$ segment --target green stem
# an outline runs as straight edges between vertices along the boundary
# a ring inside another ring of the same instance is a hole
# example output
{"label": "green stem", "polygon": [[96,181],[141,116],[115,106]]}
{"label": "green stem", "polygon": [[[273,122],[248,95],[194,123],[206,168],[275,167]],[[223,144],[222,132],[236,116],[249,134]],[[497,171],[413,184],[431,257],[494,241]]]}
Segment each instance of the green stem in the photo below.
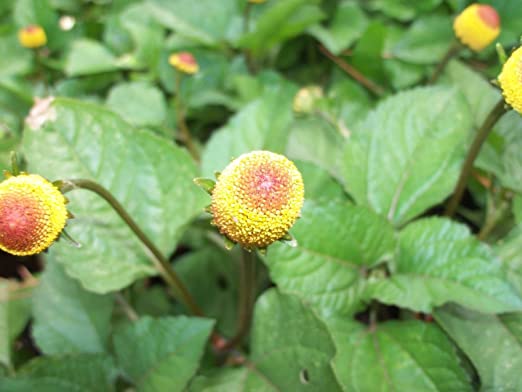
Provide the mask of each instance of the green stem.
{"label": "green stem", "polygon": [[194,160],[199,161],[199,155],[197,150],[193,142],[191,134],[189,129],[186,123],[183,105],[181,97],[181,79],[182,75],[180,71],[176,71],[176,88],[175,103],[176,117],[178,128],[181,132],[184,143]]}
{"label": "green stem", "polygon": [[250,327],[252,317],[253,305],[255,297],[255,264],[256,260],[255,253],[241,249],[240,269],[239,292],[238,319],[238,324],[236,334],[224,345],[223,350],[228,350],[234,347],[241,342],[248,332]]}
{"label": "green stem", "polygon": [[115,299],[116,301],[120,306],[122,310],[130,321],[136,321],[140,318],[136,312],[121,293],[117,292],[115,295]]}
{"label": "green stem", "polygon": [[70,179],[61,181],[60,188],[63,193],[77,189],[85,189],[93,192],[107,201],[139,239],[147,249],[151,252],[154,257],[152,259],[156,268],[161,274],[164,280],[174,289],[175,293],[179,294],[181,301],[194,315],[199,316],[203,315],[201,310],[168,261],[161,252],[141,229],[138,225],[109,191],[99,184],[89,179]]}
{"label": "green stem", "polygon": [[508,203],[503,200],[499,200],[499,205],[496,205],[494,198],[488,196],[487,211],[486,218],[484,223],[480,231],[477,235],[477,238],[482,241],[486,239],[490,233],[494,230],[497,224],[501,221],[505,214],[508,209]]}
{"label": "green stem", "polygon": [[[252,3],[248,2],[245,6],[243,16],[243,35],[245,35],[249,32],[250,28],[250,16],[252,7]],[[257,70],[256,65],[251,52],[249,49],[245,48],[243,51],[245,58],[246,64],[248,69],[251,74],[255,74]]]}
{"label": "green stem", "polygon": [[443,215],[450,217],[453,216],[461,200],[470,174],[475,160],[478,155],[483,144],[487,138],[492,128],[500,118],[507,110],[503,98],[493,108],[478,131],[469,150],[461,171],[457,184],[452,197],[449,202]]}
{"label": "green stem", "polygon": [[434,84],[438,79],[444,70],[449,61],[460,51],[462,47],[459,42],[455,41],[449,48],[442,60],[438,64],[428,82],[428,85]]}

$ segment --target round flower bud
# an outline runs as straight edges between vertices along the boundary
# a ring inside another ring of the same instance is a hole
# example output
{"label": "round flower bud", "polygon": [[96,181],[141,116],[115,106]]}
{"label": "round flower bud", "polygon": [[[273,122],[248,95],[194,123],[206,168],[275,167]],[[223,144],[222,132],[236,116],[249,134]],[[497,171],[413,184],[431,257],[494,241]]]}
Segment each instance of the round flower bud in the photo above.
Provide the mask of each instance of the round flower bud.
{"label": "round flower bud", "polygon": [[522,114],[522,47],[515,50],[503,66],[502,70],[498,78],[505,100],[513,109]]}
{"label": "round flower bud", "polygon": [[42,27],[35,25],[31,25],[26,27],[19,30],[18,34],[18,38],[20,43],[23,47],[30,48],[35,49],[33,48],[38,48],[43,46],[47,43],[47,39],[46,34]]}
{"label": "round flower bud", "polygon": [[500,33],[500,19],[496,10],[491,6],[483,4],[472,4],[466,8],[463,12],[459,14],[455,20],[453,25],[455,33],[462,43],[466,45],[475,51],[480,51],[486,47],[494,41]]}
{"label": "round flower bud", "polygon": [[41,176],[32,174],[22,174],[8,178],[0,183],[0,249],[12,254],[21,256],[36,254],[46,249],[53,243],[64,228],[68,215],[65,198],[58,188]]}
{"label": "round flower bud", "polygon": [[304,198],[304,187],[302,177],[300,173],[293,163],[284,156],[266,151],[255,151],[242,155],[230,163],[220,175],[212,192],[211,211],[213,215],[213,222],[222,234],[232,241],[238,243],[246,249],[265,248],[272,243],[284,237],[299,216]]}
{"label": "round flower bud", "polygon": [[297,113],[302,113],[304,114],[313,112],[315,108],[317,101],[324,97],[323,91],[321,87],[312,85],[300,89],[295,96],[293,102],[293,110]]}
{"label": "round flower bud", "polygon": [[184,73],[189,74],[194,74],[198,72],[199,66],[196,60],[192,54],[188,52],[180,52],[178,53],[174,53],[169,56],[169,64],[178,70]]}

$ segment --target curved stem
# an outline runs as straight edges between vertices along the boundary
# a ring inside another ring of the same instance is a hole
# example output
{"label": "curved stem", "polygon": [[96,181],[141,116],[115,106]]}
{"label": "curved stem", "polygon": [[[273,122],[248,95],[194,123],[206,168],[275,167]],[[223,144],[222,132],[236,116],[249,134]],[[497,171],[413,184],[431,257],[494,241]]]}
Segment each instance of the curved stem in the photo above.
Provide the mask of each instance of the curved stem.
{"label": "curved stem", "polygon": [[460,51],[462,47],[459,43],[455,41],[449,48],[442,60],[438,64],[428,82],[429,85],[434,84],[438,79],[444,70],[449,61]]}
{"label": "curved stem", "polygon": [[181,96],[181,78],[182,76],[180,71],[176,71],[176,88],[175,103],[176,117],[178,128],[181,132],[184,143],[194,160],[199,161],[199,155],[197,150],[193,142],[190,131],[186,123],[185,118],[184,109],[182,105]]}
{"label": "curved stem", "polygon": [[228,350],[239,344],[248,332],[251,323],[254,299],[255,297],[255,264],[256,260],[254,251],[250,252],[242,249],[242,253],[240,263],[239,299],[238,312],[238,324],[236,334],[224,345],[223,350]]}
{"label": "curved stem", "polygon": [[319,48],[322,53],[331,60],[345,72],[377,97],[382,97],[385,93],[384,88],[378,85],[364,76],[363,74],[351,65],[339,57],[330,52],[327,48],[322,45],[319,45]]}
{"label": "curved stem", "polygon": [[506,108],[503,98],[493,108],[478,131],[469,150],[461,171],[457,184],[452,197],[447,205],[444,215],[449,217],[453,216],[461,200],[470,174],[475,160],[478,155],[483,144],[487,138],[492,128],[502,115],[509,109]]}
{"label": "curved stem", "polygon": [[138,225],[109,191],[99,184],[89,179],[70,179],[63,180],[59,186],[63,193],[77,189],[85,189],[93,192],[107,201],[139,239],[147,249],[151,252],[154,257],[152,259],[156,268],[161,274],[163,278],[174,290],[180,297],[185,306],[196,316],[202,316],[203,314],[186,287],[175,272],[167,259],[163,256],[161,252],[141,229]]}

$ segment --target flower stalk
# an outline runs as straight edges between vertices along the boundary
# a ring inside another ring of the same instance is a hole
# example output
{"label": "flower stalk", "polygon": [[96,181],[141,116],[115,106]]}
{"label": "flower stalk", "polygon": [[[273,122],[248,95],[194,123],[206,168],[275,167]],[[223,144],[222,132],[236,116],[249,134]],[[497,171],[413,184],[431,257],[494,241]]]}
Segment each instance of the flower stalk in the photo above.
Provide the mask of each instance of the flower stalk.
{"label": "flower stalk", "polygon": [[122,219],[154,257],[152,259],[157,270],[158,270],[165,281],[173,290],[182,303],[196,316],[202,316],[203,312],[197,304],[168,261],[154,244],[111,193],[101,185],[89,179],[68,179],[60,182],[60,190],[64,193],[77,189],[89,190],[104,199]]}
{"label": "flower stalk", "polygon": [[229,350],[240,344],[243,339],[248,333],[252,321],[253,305],[255,301],[256,283],[256,257],[255,252],[251,252],[241,248],[239,287],[238,320],[236,334],[224,344],[222,351]]}
{"label": "flower stalk", "polygon": [[454,192],[445,210],[444,215],[449,217],[453,216],[462,198],[470,174],[475,160],[478,155],[483,144],[489,135],[493,127],[503,114],[508,110],[502,98],[493,108],[478,131],[469,150],[464,163]]}

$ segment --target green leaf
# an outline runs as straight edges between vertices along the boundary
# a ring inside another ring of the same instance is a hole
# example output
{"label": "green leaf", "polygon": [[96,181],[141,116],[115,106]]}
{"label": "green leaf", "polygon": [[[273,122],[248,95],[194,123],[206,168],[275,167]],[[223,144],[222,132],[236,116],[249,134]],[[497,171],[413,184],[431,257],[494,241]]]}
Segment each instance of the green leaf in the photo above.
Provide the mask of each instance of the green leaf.
{"label": "green leaf", "polygon": [[160,90],[149,83],[141,82],[131,82],[129,83],[123,83],[115,85],[110,91],[107,100],[107,106],[120,115],[125,120],[131,124],[138,127],[143,126],[160,126],[164,123],[166,115],[167,107],[164,96]]}
{"label": "green leaf", "polygon": [[401,21],[409,21],[422,12],[430,11],[442,3],[442,0],[418,0],[413,2],[402,0],[372,0],[370,4],[371,9],[378,10],[382,12],[389,17],[397,19]]}
{"label": "green leaf", "polygon": [[167,317],[155,319],[145,316],[136,322],[127,325],[116,331],[114,337],[114,345],[118,362],[126,374],[134,383],[139,391],[182,391],[188,382],[194,375],[199,366],[199,362],[203,354],[204,348],[213,326],[213,321],[206,319],[188,318],[184,316],[175,317]]}
{"label": "green leaf", "polygon": [[330,363],[335,353],[332,340],[324,324],[314,313],[295,297],[281,294],[274,288],[263,294],[256,302],[251,342],[251,356],[242,369],[232,369],[228,368],[217,370],[205,376],[199,376],[191,386],[190,392],[222,392],[235,391],[240,392],[257,391],[261,392],[290,391],[302,391],[306,390],[335,392],[341,390],[334,376]]}
{"label": "green leaf", "polygon": [[113,382],[116,376],[114,366],[111,358],[101,354],[82,354],[76,355],[53,357],[38,357],[27,363],[17,374],[16,378],[0,378],[0,391],[5,392],[25,392],[34,390],[40,392],[93,392],[114,392]]}
{"label": "green leaf", "polygon": [[32,333],[36,343],[43,353],[47,355],[106,352],[107,347],[113,304],[113,298],[108,295],[102,296],[85,291],[78,282],[67,276],[63,271],[63,267],[56,263],[47,263],[39,285],[34,292],[33,303],[34,324],[32,329]]}
{"label": "green leaf", "polygon": [[436,310],[434,314],[437,321],[448,334],[471,360],[477,370],[480,377],[482,391],[517,391],[522,390],[522,339],[522,314],[508,314],[500,316],[490,315],[475,312],[453,305]]}
{"label": "green leaf", "polygon": [[233,336],[237,325],[236,321],[238,290],[238,274],[237,269],[238,261],[234,252],[217,250],[216,248],[204,248],[190,253],[176,260],[174,267],[180,278],[193,296],[196,303],[200,304],[204,314],[217,320],[216,328],[227,336]]}
{"label": "green leaf", "polygon": [[341,185],[330,176],[327,172],[315,165],[304,161],[293,161],[302,175],[305,189],[305,199],[319,202],[340,201],[344,201],[347,197]]}
{"label": "green leaf", "polygon": [[488,139],[488,143],[483,148],[476,162],[476,166],[482,169],[493,173],[499,180],[502,186],[514,190],[522,195],[522,157],[520,153],[522,146],[522,123],[520,114],[512,110],[502,116],[502,117],[496,125],[492,134]]}
{"label": "green leaf", "polygon": [[[58,99],[41,115],[48,120],[41,129],[26,129],[24,136],[24,147],[30,170],[53,180],[68,178],[90,178],[105,186],[125,208],[165,255],[170,255],[186,224],[202,211],[208,201],[207,197],[191,180],[198,176],[197,169],[187,152],[148,132],[136,130],[116,115],[98,106],[67,99]],[[156,273],[143,246],[122,220],[103,199],[85,190],[76,190],[66,195],[71,201],[68,207],[77,218],[68,222],[68,231],[82,246],[79,250],[62,241],[52,246],[48,256],[64,265],[67,274],[79,280],[88,290],[100,293],[121,289],[137,279]]]}
{"label": "green leaf", "polygon": [[470,107],[472,116],[472,120],[475,127],[480,127],[490,111],[500,99],[501,95],[499,91],[480,74],[475,72],[468,67],[457,61],[451,61],[446,68],[446,74],[450,83],[454,86],[458,87],[463,94]]}
{"label": "green leaf", "polygon": [[[154,68],[157,64],[159,60],[163,42],[163,38],[165,33],[163,27],[155,21],[149,11],[149,7],[144,3],[139,3],[128,7],[119,17],[121,24],[130,34],[134,43],[134,47],[133,56],[138,64]],[[105,25],[108,27],[109,23]]]}
{"label": "green leaf", "polygon": [[19,44],[16,32],[8,33],[0,34],[0,76],[1,78],[13,75],[21,74],[22,75],[26,74],[32,68],[33,54],[29,49],[24,48]]}
{"label": "green leaf", "polygon": [[202,156],[201,162],[203,176],[210,177],[214,172],[224,169],[231,159],[236,158],[243,153],[263,149],[279,153],[284,151],[289,131],[288,129],[292,119],[291,104],[296,90],[294,85],[285,81],[280,82],[274,85],[267,87],[263,96],[247,105],[239,112],[229,120],[228,124],[213,133],[204,150]]}
{"label": "green leaf", "polygon": [[249,368],[250,372],[245,384],[245,390],[254,390],[261,380],[265,383],[269,382],[273,389],[287,391],[297,391],[306,388],[314,390],[333,391],[340,390],[330,366],[335,350],[332,340],[325,326],[314,313],[295,297],[283,295],[274,290],[270,290],[257,300],[255,309],[252,336],[252,353],[250,359],[254,368]]}
{"label": "green leaf", "polygon": [[466,372],[460,366],[458,357],[450,340],[436,325],[417,321],[387,322],[379,325],[374,329],[369,329],[360,323],[344,319],[325,320],[336,346],[336,355],[332,362],[335,373],[344,391],[373,391],[377,392],[396,391],[436,392],[449,391],[472,391]]}
{"label": "green leaf", "polygon": [[336,178],[341,178],[339,167],[339,162],[342,151],[343,142],[343,138],[337,129],[320,118],[314,117],[308,117],[303,119],[296,119],[293,123],[290,130],[290,134],[286,149],[286,154],[292,159],[296,159],[312,163],[326,171]]}
{"label": "green leaf", "polygon": [[508,282],[505,272],[490,248],[473,237],[466,226],[441,218],[430,218],[417,221],[409,225],[400,233],[399,244],[391,277],[383,279],[375,279],[369,284],[368,293],[379,301],[427,313],[431,312],[434,307],[451,301],[485,313],[495,313],[522,310],[522,299]]}
{"label": "green leaf", "polygon": [[249,49],[255,54],[261,54],[265,53],[276,45],[298,35],[304,31],[310,26],[314,25],[324,17],[322,10],[318,7],[319,0],[286,0],[284,1],[272,1],[265,5],[260,13],[252,22],[254,26],[251,31],[242,36],[238,43],[240,47]]}
{"label": "green leaf", "polygon": [[393,48],[391,53],[398,59],[416,64],[433,64],[441,61],[454,39],[454,33],[451,25],[452,21],[447,15],[430,15],[416,20],[409,29]]}
{"label": "green leaf", "polygon": [[[246,388],[244,380],[248,377],[248,368],[237,368],[235,369],[229,368],[215,370],[206,376],[198,376],[190,383],[189,392],[228,392],[232,391],[237,392],[246,392],[250,390]],[[260,392],[271,391],[279,391],[276,387],[269,384],[269,382],[263,385],[259,379],[256,391]]]}
{"label": "green leaf", "polygon": [[394,231],[388,222],[364,207],[355,206],[345,203],[318,204],[307,201],[302,212],[302,216],[291,231],[297,241],[297,246],[293,247],[280,243],[272,245],[267,252],[266,262],[272,278],[282,292],[295,294],[324,313],[333,313],[348,314],[360,307],[361,293],[364,289],[364,276],[366,270],[391,257],[395,247]]}
{"label": "green leaf", "polygon": [[65,67],[65,71],[68,76],[83,76],[106,72],[115,71],[119,69],[117,58],[103,45],[96,41],[84,38],[75,41],[67,56]]}
{"label": "green leaf", "polygon": [[494,248],[498,256],[508,271],[508,279],[517,289],[520,295],[522,295],[522,255],[520,251],[522,248],[522,226],[519,225],[514,228],[506,237],[498,241]]}
{"label": "green leaf", "polygon": [[[217,46],[222,42],[228,39],[234,39],[237,35],[241,28],[241,21],[239,3],[235,0],[224,0],[217,2],[213,0],[201,0],[193,2],[182,0],[148,0],[146,3],[149,7],[153,15],[160,23],[169,28],[174,30],[183,37],[192,40],[196,43],[211,46]],[[202,17],[202,15],[211,15],[211,17]]]}
{"label": "green leaf", "polygon": [[364,33],[358,41],[354,49],[351,61],[355,68],[363,73],[367,77],[379,83],[386,83],[386,77],[384,65],[382,60],[385,41],[388,31],[386,26],[379,21],[373,20],[367,27]]}
{"label": "green leaf", "polygon": [[368,19],[365,14],[361,9],[360,5],[350,0],[343,0],[337,7],[332,19],[328,25],[324,26],[320,24],[316,24],[308,28],[307,32],[316,38],[331,52],[337,55],[349,47],[362,35],[366,28],[368,23]]}
{"label": "green leaf", "polygon": [[396,226],[400,226],[432,206],[444,200],[453,190],[459,174],[471,125],[471,118],[467,105],[459,92],[454,89],[442,87],[426,87],[400,93],[380,103],[376,109],[369,114],[365,122],[356,128],[346,143],[343,161],[344,177],[347,191],[352,195],[358,204],[367,205],[386,217]]}
{"label": "green leaf", "polygon": [[12,367],[12,346],[14,341],[25,327],[31,315],[31,301],[32,287],[28,286],[12,281],[0,279],[0,364],[10,368]]}

